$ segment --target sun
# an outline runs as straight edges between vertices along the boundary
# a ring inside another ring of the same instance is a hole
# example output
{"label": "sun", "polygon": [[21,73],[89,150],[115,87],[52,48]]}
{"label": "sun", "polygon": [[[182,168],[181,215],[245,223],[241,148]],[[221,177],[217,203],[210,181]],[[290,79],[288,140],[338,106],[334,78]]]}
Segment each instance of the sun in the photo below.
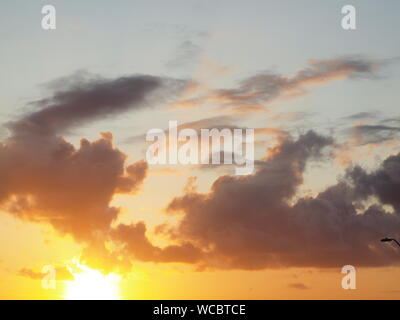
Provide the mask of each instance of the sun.
{"label": "sun", "polygon": [[98,271],[82,265],[78,265],[76,269],[80,271],[76,272],[70,272],[74,275],[74,280],[66,282],[66,286],[64,298],[68,300],[121,300],[119,284],[121,277],[118,275],[112,273],[105,275]]}

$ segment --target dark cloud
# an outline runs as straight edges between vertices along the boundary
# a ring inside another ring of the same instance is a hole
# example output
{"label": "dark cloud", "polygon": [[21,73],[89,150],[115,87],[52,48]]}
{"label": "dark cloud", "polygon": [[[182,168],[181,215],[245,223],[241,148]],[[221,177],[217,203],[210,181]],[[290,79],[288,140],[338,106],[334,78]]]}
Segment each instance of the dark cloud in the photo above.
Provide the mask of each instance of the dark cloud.
{"label": "dark cloud", "polygon": [[64,78],[52,84],[52,88],[56,89],[52,96],[33,103],[39,110],[32,113],[13,123],[9,124],[9,126],[15,134],[31,133],[53,134],[61,132],[72,127],[86,123],[90,121],[121,113],[128,110],[141,108],[148,105],[152,94],[158,89],[168,89],[172,91],[180,87],[182,82],[175,80],[145,75],[138,75],[122,77],[114,79],[105,79],[85,74],[79,74],[68,78]]}
{"label": "dark cloud", "polygon": [[348,120],[353,120],[357,121],[362,120],[374,118],[378,115],[377,114],[376,112],[358,112],[360,113],[356,113],[343,118],[343,119]]}
{"label": "dark cloud", "polygon": [[[165,232],[175,239],[190,241],[207,253],[203,258],[207,266],[221,268],[260,269],[270,267],[338,267],[348,264],[360,266],[380,266],[398,263],[400,259],[397,252],[379,242],[380,238],[387,235],[400,236],[400,213],[389,213],[379,204],[391,204],[397,209],[398,201],[398,180],[400,169],[396,159],[389,158],[376,173],[369,174],[354,168],[349,170],[346,176],[335,185],[313,197],[301,198],[295,201],[298,188],[303,182],[303,175],[307,164],[312,160],[323,159],[324,149],[333,144],[331,139],[309,132],[295,141],[289,138],[285,139],[258,168],[254,175],[242,177],[223,176],[216,181],[208,194],[191,192],[174,199],[168,206],[169,212],[181,212],[182,216],[179,226]],[[378,196],[383,202],[364,208],[362,203],[372,196]]]}
{"label": "dark cloud", "polygon": [[400,213],[400,198],[399,194],[400,186],[400,154],[391,156],[384,160],[380,167],[376,170],[370,173],[366,172],[362,167],[358,166],[348,171],[347,175],[352,181],[357,196],[363,199],[373,196],[377,197],[382,204],[386,204],[391,206],[395,209],[396,213]]}
{"label": "dark cloud", "polygon": [[400,131],[400,127],[389,126],[385,125],[378,124],[376,125],[360,125],[356,126],[351,129],[353,135],[357,140],[361,144],[376,144],[391,140],[398,138]]}
{"label": "dark cloud", "polygon": [[382,123],[387,124],[389,123],[393,125],[394,124],[399,125],[400,123],[400,117],[390,117],[392,118],[387,118],[381,121]]}

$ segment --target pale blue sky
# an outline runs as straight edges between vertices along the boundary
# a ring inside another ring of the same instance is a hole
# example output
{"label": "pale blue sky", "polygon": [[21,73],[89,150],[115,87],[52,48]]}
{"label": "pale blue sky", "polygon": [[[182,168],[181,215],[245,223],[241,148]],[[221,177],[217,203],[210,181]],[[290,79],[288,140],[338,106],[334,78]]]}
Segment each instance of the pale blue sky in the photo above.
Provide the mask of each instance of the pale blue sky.
{"label": "pale blue sky", "polygon": [[[345,55],[362,54],[375,58],[390,58],[400,56],[400,43],[398,39],[400,2],[395,0],[329,1],[301,0],[270,1],[182,1],[75,1],[3,0],[0,5],[0,62],[1,66],[0,83],[2,94],[0,101],[0,119],[4,121],[20,113],[26,102],[42,97],[47,92],[41,85],[56,78],[69,75],[79,70],[85,70],[107,77],[115,77],[127,74],[137,73],[190,78],[196,70],[198,59],[205,59],[218,65],[231,67],[232,72],[216,84],[221,87],[229,87],[242,78],[264,70],[271,70],[284,74],[290,74],[304,67],[308,59],[327,59]],[[300,99],[281,103],[281,112],[298,111],[316,114],[317,119],[303,125],[323,125],[346,115],[363,111],[378,110],[390,115],[397,115],[399,99],[399,65],[394,64],[381,72],[382,79],[378,81],[358,80],[346,80],[312,88],[312,93]],[[353,4],[357,10],[357,31],[345,31],[340,27],[341,7],[346,4]],[[55,5],[57,12],[57,31],[45,31],[41,29],[41,7],[45,4]],[[147,124],[151,127],[161,126],[165,121],[163,114],[153,114],[150,118],[147,111],[134,115],[140,124]],[[189,40],[195,50],[185,58],[181,67],[171,67],[168,63],[180,58],[182,44]],[[132,119],[128,117],[126,121],[119,119],[106,122],[110,129],[126,128]],[[140,131],[135,123],[134,131]]]}

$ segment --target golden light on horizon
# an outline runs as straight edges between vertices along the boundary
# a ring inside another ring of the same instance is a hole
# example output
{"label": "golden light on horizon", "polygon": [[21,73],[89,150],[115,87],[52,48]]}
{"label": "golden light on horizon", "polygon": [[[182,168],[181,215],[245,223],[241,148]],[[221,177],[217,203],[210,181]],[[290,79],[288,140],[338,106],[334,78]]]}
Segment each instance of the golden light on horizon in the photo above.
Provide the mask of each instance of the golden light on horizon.
{"label": "golden light on horizon", "polygon": [[119,275],[112,273],[105,275],[98,271],[83,265],[78,265],[79,272],[72,272],[74,280],[67,282],[64,297],[67,300],[120,300],[121,298],[119,285],[121,278]]}

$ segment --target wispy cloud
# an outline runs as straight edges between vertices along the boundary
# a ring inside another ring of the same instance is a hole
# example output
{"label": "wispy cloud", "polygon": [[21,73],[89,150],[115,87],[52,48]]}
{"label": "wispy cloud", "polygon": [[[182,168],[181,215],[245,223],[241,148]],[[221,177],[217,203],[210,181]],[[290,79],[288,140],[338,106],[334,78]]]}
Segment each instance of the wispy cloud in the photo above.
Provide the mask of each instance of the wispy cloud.
{"label": "wispy cloud", "polygon": [[378,78],[377,73],[378,69],[391,61],[387,60],[375,60],[357,56],[350,56],[341,58],[326,60],[310,60],[308,66],[300,70],[292,76],[285,76],[269,72],[262,72],[241,80],[237,86],[233,88],[219,89],[210,89],[205,93],[201,93],[196,96],[179,101],[175,103],[176,106],[191,107],[199,107],[208,104],[212,104],[217,105],[219,109],[224,109],[228,108],[232,111],[241,112],[259,111],[276,99],[285,98],[293,98],[307,93],[307,88],[340,79],[371,79]]}

